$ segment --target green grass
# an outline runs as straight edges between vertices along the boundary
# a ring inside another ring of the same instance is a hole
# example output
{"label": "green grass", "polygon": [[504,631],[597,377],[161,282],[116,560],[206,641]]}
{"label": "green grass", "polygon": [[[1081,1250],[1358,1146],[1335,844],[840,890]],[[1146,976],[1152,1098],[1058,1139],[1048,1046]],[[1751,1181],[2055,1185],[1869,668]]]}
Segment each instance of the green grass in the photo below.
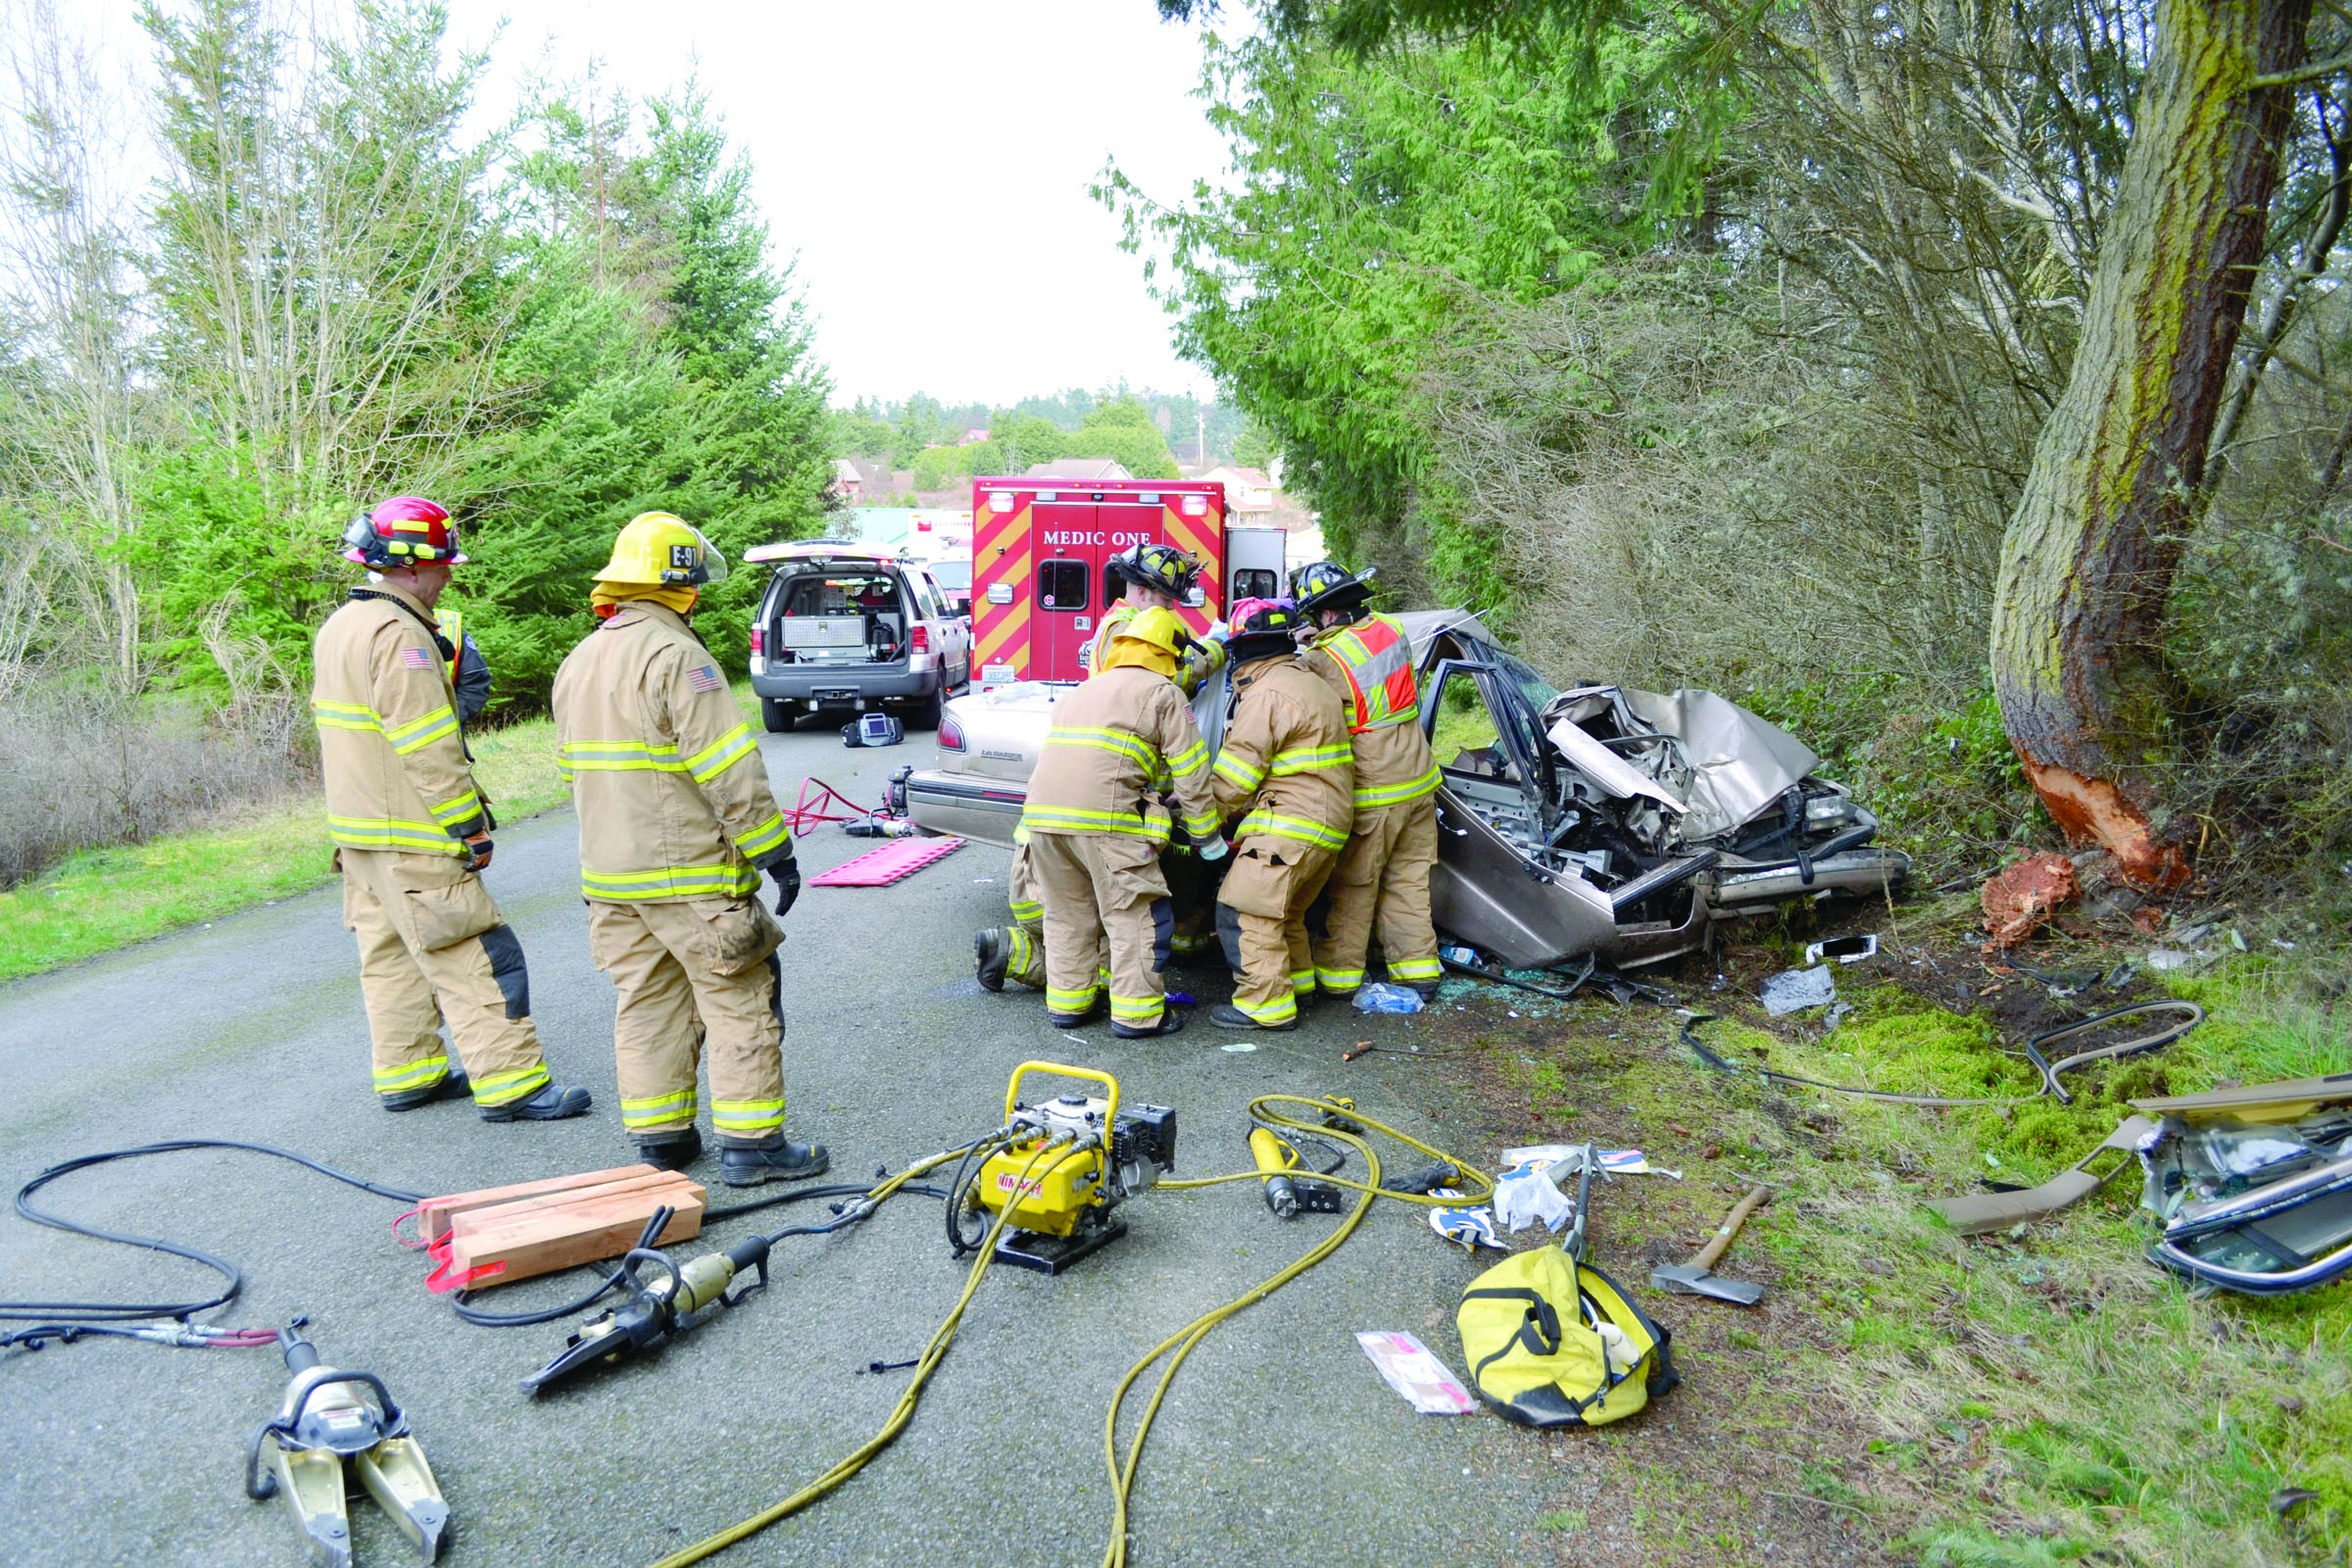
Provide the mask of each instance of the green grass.
{"label": "green grass", "polygon": [[[0,981],[38,973],[179,928],[316,888],[332,877],[320,804],[315,796],[259,811],[233,824],[80,853],[37,880],[0,894]],[[568,799],[554,766],[552,723],[540,718],[471,737],[478,780],[492,798],[501,822],[510,825]]]}
{"label": "green grass", "polygon": [[[1925,1564],[2037,1564],[2078,1559],[2193,1564],[2341,1562],[2352,1548],[2352,1292],[2341,1286],[2271,1301],[2224,1295],[2198,1298],[2146,1263],[2135,1167],[2070,1213],[2006,1234],[1964,1242],[1919,1205],[1922,1198],[1971,1190],[1980,1176],[2031,1184],[2071,1163],[2115,1126],[2127,1099],[2342,1069],[2344,1030],[2286,986],[2284,959],[2243,956],[2180,987],[2209,1007],[2209,1023],[2165,1053],[2083,1074],[2073,1108],[2045,1101],[2009,1109],[1928,1110],[1712,1081],[1713,1128],[1750,1173],[1787,1183],[1788,1197],[1745,1246],[1769,1246],[1786,1272],[1783,1290],[1819,1315],[1827,1343],[1784,1347],[1783,1385],[1833,1390],[1889,1447],[1924,1454],[1929,1482],[1907,1481],[1924,1516],[1907,1540]],[[1954,1015],[1889,987],[1864,993],[1854,1019],[1820,1041],[1719,1022],[1705,1034],[1727,1055],[1831,1081],[1955,1096],[2027,1093],[2033,1077],[1981,1017]],[[2287,1486],[2321,1494],[2281,1523],[2268,1505]]]}

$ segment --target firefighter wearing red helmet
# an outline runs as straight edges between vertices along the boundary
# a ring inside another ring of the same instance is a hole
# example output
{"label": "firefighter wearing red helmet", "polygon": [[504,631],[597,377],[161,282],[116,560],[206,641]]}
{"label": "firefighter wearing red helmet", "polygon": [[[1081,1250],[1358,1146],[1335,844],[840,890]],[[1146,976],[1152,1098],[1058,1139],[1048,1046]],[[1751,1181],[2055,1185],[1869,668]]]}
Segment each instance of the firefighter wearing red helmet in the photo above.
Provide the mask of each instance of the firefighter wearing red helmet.
{"label": "firefighter wearing red helmet", "polygon": [[1243,813],[1233,832],[1237,853],[1217,894],[1216,928],[1237,980],[1233,1003],[1213,1009],[1210,1022],[1229,1029],[1296,1029],[1299,1004],[1317,986],[1304,915],[1330,875],[1335,857],[1348,842],[1354,765],[1340,705],[1299,657],[1296,638],[1307,628],[1306,618],[1285,601],[1246,600],[1234,606],[1231,652],[1234,705],[1213,768],[1216,805],[1226,816]]}
{"label": "firefighter wearing red helmet", "polygon": [[1341,700],[1354,758],[1353,825],[1331,877],[1324,934],[1312,947],[1318,988],[1337,997],[1352,994],[1364,981],[1369,943],[1377,928],[1390,979],[1433,998],[1442,976],[1430,906],[1430,877],[1438,858],[1436,796],[1441,777],[1422,727],[1409,639],[1396,621],[1369,612],[1371,570],[1356,576],[1329,561],[1299,567],[1291,584],[1301,611],[1316,626],[1307,662]]}
{"label": "firefighter wearing red helmet", "polygon": [[[463,555],[447,511],[427,499],[403,495],[356,518],[344,534],[345,559],[368,567],[368,579],[321,627],[316,640],[313,701],[335,861],[343,879],[345,924],[357,936],[379,1104],[395,1112],[469,1093],[486,1121],[548,1120],[583,1114],[591,1104],[587,1090],[552,1083],[532,1020],[523,950],[477,874],[491,862],[494,820],[472,773],[450,675],[452,651],[435,627],[433,610]],[[452,1065],[439,1029],[446,1021],[463,1065]]]}

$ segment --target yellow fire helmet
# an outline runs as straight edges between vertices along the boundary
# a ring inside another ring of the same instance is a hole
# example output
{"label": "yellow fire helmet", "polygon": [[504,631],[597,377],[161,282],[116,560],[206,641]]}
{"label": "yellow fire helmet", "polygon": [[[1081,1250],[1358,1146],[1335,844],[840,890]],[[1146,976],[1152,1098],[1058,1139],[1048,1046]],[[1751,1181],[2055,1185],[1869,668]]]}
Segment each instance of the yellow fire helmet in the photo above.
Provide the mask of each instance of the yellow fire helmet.
{"label": "yellow fire helmet", "polygon": [[1189,631],[1176,613],[1163,608],[1152,607],[1139,612],[1116,629],[1114,640],[1133,639],[1160,649],[1172,656],[1178,655],[1192,639]]}
{"label": "yellow fire helmet", "polygon": [[617,535],[610,563],[596,573],[597,581],[681,587],[720,583],[728,576],[724,557],[702,532],[675,515],[664,512],[650,512],[634,517]]}

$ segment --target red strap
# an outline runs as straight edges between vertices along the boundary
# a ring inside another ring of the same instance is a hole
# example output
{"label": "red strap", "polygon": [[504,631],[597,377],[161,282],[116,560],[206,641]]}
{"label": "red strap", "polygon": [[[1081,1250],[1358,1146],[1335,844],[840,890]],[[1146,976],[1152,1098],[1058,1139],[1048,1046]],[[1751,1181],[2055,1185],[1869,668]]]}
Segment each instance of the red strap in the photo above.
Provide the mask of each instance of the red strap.
{"label": "red strap", "polygon": [[424,1282],[429,1292],[439,1294],[470,1288],[478,1280],[497,1276],[505,1271],[507,1264],[503,1261],[460,1271],[454,1267],[450,1254],[451,1236],[445,1235],[442,1239],[429,1245],[427,1254],[435,1260],[436,1266]]}
{"label": "red strap", "polygon": [[[817,823],[859,820],[873,813],[872,809],[859,807],[827,783],[811,776],[805,778],[796,805],[782,813],[790,831],[796,836],[803,836]],[[824,808],[835,804],[844,808],[842,813],[829,812]]]}

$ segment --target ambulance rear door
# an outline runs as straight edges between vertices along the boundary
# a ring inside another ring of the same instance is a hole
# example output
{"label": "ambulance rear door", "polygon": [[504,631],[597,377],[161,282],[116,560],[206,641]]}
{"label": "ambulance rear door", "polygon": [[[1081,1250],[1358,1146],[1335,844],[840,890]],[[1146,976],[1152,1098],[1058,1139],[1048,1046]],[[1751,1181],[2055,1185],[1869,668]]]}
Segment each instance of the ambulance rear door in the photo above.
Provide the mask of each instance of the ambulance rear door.
{"label": "ambulance rear door", "polygon": [[1084,676],[1080,654],[1095,633],[1103,607],[1101,592],[1103,564],[1109,554],[1098,514],[1103,510],[1086,493],[1040,491],[1030,509],[1032,579],[1028,586],[1032,611],[1026,678],[1049,681],[1077,681]]}

